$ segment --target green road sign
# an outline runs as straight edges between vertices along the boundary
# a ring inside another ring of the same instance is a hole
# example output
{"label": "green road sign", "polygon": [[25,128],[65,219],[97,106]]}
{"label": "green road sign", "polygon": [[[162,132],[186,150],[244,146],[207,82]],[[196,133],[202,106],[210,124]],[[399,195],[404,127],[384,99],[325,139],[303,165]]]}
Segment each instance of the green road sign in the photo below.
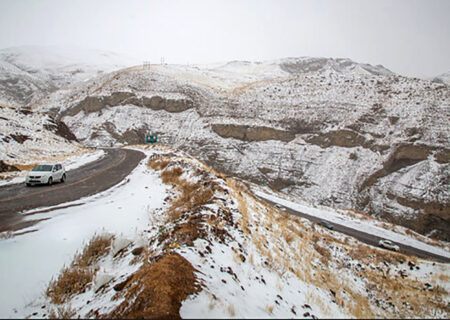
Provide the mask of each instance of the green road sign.
{"label": "green road sign", "polygon": [[157,140],[157,135],[149,135],[149,134],[145,136],[145,143],[155,143],[159,142]]}

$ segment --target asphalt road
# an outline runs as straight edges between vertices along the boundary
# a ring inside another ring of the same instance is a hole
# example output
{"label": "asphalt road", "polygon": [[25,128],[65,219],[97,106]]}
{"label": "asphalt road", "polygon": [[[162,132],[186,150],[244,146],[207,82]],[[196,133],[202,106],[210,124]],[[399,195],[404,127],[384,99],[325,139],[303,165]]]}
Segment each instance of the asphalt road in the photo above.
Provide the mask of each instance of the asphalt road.
{"label": "asphalt road", "polygon": [[138,164],[145,156],[142,152],[125,149],[104,149],[106,155],[99,160],[87,164],[81,167],[66,172],[67,180],[63,183],[56,183],[50,186],[44,185],[30,187],[26,187],[24,183],[9,185],[0,187],[0,232],[7,231],[15,231],[29,226],[35,224],[38,220],[26,221],[20,213],[26,210],[42,207],[51,206],[79,199],[105,190],[115,185],[124,179]]}
{"label": "asphalt road", "polygon": [[[340,224],[310,215],[306,213],[294,210],[290,208],[283,206],[286,212],[305,218],[309,220],[317,223],[321,221],[326,221],[333,225],[333,231],[337,231],[342,233],[353,237],[363,242],[374,246],[378,246],[378,241],[385,238],[378,237],[374,235],[365,233],[363,231],[350,228]],[[439,261],[449,263],[450,259],[444,256],[439,255],[397,242],[391,241],[397,244],[400,248],[400,252],[405,253],[403,254],[413,255],[424,258],[431,258]],[[268,203],[273,205],[278,204],[263,197],[259,197]]]}

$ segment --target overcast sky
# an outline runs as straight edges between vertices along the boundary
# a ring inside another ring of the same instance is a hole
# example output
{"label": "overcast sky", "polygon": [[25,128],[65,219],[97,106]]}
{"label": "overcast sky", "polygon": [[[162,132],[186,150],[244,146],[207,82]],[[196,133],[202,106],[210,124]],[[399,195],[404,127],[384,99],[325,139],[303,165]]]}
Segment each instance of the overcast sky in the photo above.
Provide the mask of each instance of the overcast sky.
{"label": "overcast sky", "polygon": [[162,55],[167,63],[194,63],[236,60],[262,60],[301,56],[342,57],[365,63],[381,64],[395,72],[405,75],[428,77],[450,71],[450,0],[369,0],[294,1],[288,0],[268,0],[186,1],[164,0],[159,1],[65,0],[0,0],[0,48],[24,45],[39,45],[76,46],[108,50],[140,59],[159,62]]}

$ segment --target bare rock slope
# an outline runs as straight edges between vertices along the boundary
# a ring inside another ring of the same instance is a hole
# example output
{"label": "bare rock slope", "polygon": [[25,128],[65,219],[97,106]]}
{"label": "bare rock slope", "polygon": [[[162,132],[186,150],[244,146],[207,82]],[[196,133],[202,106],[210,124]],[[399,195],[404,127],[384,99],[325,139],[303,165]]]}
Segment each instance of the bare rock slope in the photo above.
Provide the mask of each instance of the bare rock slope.
{"label": "bare rock slope", "polygon": [[34,108],[53,112],[67,124],[79,140],[89,145],[100,146],[142,142],[145,133],[159,134],[162,143],[178,147],[196,156],[218,170],[260,183],[312,202],[336,207],[357,209],[450,242],[449,142],[450,94],[449,87],[441,83],[398,76],[383,67],[359,64],[347,59],[287,58],[282,60],[257,63],[235,61],[222,65],[199,66],[153,65],[149,68],[135,67],[103,75],[70,89],[58,91],[35,104]]}

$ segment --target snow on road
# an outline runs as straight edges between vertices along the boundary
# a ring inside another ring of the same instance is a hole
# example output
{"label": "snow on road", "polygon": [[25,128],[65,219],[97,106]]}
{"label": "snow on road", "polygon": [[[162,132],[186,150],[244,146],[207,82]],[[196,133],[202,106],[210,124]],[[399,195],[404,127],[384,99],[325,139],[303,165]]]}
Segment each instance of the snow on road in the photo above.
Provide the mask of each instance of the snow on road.
{"label": "snow on road", "polygon": [[405,234],[400,234],[374,225],[372,221],[364,221],[353,218],[349,215],[340,214],[331,208],[321,207],[314,207],[305,203],[301,204],[286,200],[264,192],[255,190],[255,194],[259,196],[280,204],[291,209],[311,215],[338,224],[361,231],[365,233],[384,238],[399,243],[432,253],[450,258],[450,253],[448,250],[427,244],[411,237]]}
{"label": "snow on road", "polygon": [[[23,231],[32,231],[12,238],[0,240],[0,307],[0,318],[24,318],[27,314],[26,305],[41,296],[52,277],[58,273],[64,265],[70,263],[75,253],[95,234],[106,232],[122,235],[131,239],[138,237],[149,227],[149,214],[155,209],[163,207],[164,199],[166,195],[165,187],[157,176],[146,168],[146,161],[142,161],[126,180],[113,188],[96,195],[81,199],[67,204],[81,204],[79,205],[29,216],[33,219],[51,218]],[[89,160],[89,155],[81,158],[81,162]],[[75,163],[67,165],[71,168]]]}

